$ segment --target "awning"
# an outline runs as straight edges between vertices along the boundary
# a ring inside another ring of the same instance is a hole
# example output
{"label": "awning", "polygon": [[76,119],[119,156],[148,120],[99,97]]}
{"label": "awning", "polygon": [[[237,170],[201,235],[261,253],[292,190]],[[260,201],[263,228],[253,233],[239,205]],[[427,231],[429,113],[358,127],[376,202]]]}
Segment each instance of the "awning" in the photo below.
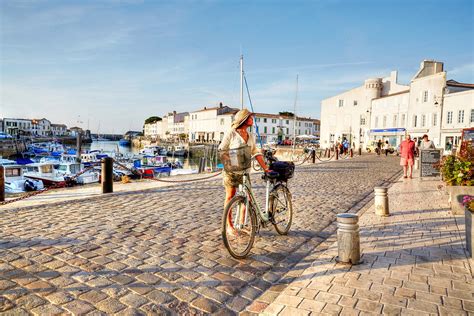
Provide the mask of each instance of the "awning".
{"label": "awning", "polygon": [[404,128],[390,128],[386,129],[372,129],[371,128],[370,133],[397,133],[404,132],[407,130]]}

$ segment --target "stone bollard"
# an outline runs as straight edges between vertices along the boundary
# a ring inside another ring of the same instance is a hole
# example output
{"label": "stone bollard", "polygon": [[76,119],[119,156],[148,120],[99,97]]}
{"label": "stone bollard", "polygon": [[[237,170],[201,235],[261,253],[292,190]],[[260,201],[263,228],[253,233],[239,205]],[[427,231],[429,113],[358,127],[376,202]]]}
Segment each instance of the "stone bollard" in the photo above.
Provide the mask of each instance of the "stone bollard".
{"label": "stone bollard", "polygon": [[101,173],[102,189],[102,193],[112,193],[113,191],[113,158],[109,157],[107,157],[102,159],[101,164]]}
{"label": "stone bollard", "polygon": [[5,168],[4,166],[0,166],[0,202],[6,201],[5,200],[5,178],[4,174],[5,172]]}
{"label": "stone bollard", "polygon": [[414,169],[417,170],[419,169],[419,159],[415,158],[414,161]]}
{"label": "stone bollard", "polygon": [[376,187],[374,188],[375,198],[375,203],[374,201],[375,207],[375,211],[376,215],[383,216],[389,216],[389,207],[388,196],[387,191],[389,190],[385,187]]}
{"label": "stone bollard", "polygon": [[337,234],[338,252],[338,256],[336,259],[337,262],[346,263],[350,263],[354,265],[360,263],[360,242],[359,235],[358,216],[354,214],[344,213],[337,215],[337,223],[338,227]]}

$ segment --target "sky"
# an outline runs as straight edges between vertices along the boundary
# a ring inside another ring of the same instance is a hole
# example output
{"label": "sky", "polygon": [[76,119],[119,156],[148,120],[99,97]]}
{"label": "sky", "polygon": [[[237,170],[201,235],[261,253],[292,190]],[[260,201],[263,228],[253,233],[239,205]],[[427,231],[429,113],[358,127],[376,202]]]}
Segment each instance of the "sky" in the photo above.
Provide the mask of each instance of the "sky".
{"label": "sky", "polygon": [[[239,56],[243,53],[245,72],[255,112],[276,113],[280,111],[292,111],[296,100],[296,111],[298,115],[320,118],[320,100],[362,84],[366,78],[388,76],[391,70],[399,70],[399,82],[407,84],[415,74],[423,58],[444,61],[450,79],[474,84],[474,1],[411,1],[348,1],[329,0],[309,1],[296,0],[290,1],[133,1],[106,0],[100,1],[62,1],[0,0],[0,117],[49,118],[52,122],[87,128],[100,133],[123,133],[128,130],[142,130],[144,119],[154,115],[162,116],[171,111],[193,111],[221,103],[235,107],[240,107]],[[245,106],[250,108],[247,96]]]}

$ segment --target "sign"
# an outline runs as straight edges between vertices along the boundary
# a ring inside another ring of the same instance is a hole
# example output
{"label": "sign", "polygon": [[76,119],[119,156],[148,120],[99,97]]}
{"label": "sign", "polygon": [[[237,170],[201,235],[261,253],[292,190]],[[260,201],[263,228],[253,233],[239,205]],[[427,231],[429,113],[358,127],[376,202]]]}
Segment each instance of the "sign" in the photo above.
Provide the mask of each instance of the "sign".
{"label": "sign", "polygon": [[427,150],[420,150],[420,178],[427,177],[440,177],[440,170],[434,166],[439,163],[441,159],[441,150],[437,149],[431,149]]}

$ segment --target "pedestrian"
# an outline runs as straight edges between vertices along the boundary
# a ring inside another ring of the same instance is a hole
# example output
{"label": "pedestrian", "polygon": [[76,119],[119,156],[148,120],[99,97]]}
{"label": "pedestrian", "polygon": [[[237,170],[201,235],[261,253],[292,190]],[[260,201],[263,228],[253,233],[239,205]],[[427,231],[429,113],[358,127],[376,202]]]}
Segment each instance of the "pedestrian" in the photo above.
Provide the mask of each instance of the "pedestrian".
{"label": "pedestrian", "polygon": [[386,140],[384,146],[385,156],[387,157],[389,150],[389,142],[387,141]]}
{"label": "pedestrian", "polygon": [[[246,109],[242,109],[237,113],[229,131],[225,134],[218,150],[222,151],[240,148],[244,146],[250,146],[250,151],[252,156],[256,156],[256,159],[264,171],[268,173],[269,169],[266,164],[260,151],[256,146],[255,135],[247,130],[253,125],[253,114]],[[223,182],[226,194],[224,205],[225,207],[235,194],[239,184],[243,184],[243,175],[244,171],[236,172],[229,172],[223,171]]]}
{"label": "pedestrian", "polygon": [[407,133],[405,140],[401,142],[400,147],[400,157],[401,155],[400,165],[403,166],[404,178],[405,178],[409,177],[411,180],[413,170],[415,150],[415,142],[411,140],[411,136]]}
{"label": "pedestrian", "polygon": [[427,134],[424,134],[422,140],[419,146],[420,151],[421,150],[434,149],[436,148],[433,141],[429,140],[429,138]]}
{"label": "pedestrian", "polygon": [[342,150],[344,154],[347,154],[349,147],[349,142],[345,136],[342,143]]}
{"label": "pedestrian", "polygon": [[380,138],[377,143],[377,155],[378,155],[380,156],[382,148],[382,141]]}

